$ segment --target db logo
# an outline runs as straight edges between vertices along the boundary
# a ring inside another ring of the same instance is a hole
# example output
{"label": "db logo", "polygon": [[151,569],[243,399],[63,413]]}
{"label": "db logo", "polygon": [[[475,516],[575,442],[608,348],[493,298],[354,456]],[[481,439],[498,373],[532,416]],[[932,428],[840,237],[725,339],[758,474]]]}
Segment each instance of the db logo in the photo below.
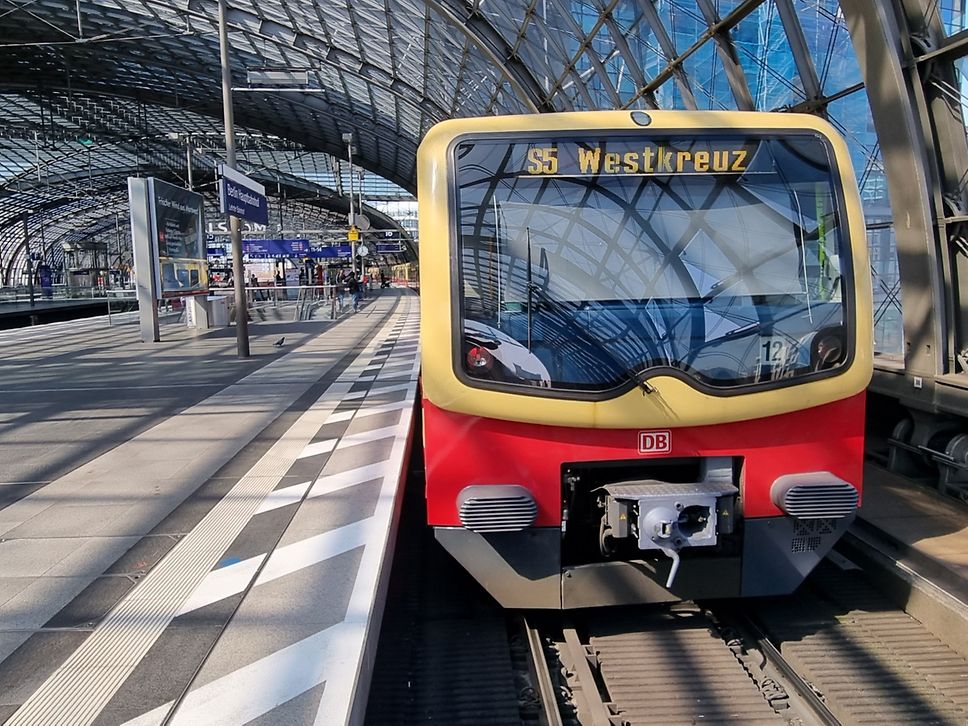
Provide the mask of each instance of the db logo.
{"label": "db logo", "polygon": [[662,431],[640,431],[638,435],[638,447],[639,453],[645,454],[662,453],[667,453],[671,452],[671,431],[666,430]]}

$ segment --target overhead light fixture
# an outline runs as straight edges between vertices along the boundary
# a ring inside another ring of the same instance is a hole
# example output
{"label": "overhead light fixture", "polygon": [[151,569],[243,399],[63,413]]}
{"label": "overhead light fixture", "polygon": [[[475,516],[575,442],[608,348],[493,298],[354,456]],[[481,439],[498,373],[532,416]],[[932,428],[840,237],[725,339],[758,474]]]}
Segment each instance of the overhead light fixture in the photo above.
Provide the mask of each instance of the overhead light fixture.
{"label": "overhead light fixture", "polygon": [[247,81],[250,85],[263,86],[304,86],[309,84],[309,72],[305,69],[277,68],[256,68],[247,70]]}

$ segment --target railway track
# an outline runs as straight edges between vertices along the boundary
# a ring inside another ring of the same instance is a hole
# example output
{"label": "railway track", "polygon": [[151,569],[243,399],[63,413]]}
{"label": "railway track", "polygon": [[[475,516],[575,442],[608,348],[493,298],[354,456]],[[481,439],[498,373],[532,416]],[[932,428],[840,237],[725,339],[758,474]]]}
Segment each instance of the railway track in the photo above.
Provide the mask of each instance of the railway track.
{"label": "railway track", "polygon": [[387,614],[366,723],[526,724],[530,726],[635,726],[641,724],[785,724],[789,726],[884,724],[968,724],[968,660],[884,597],[849,562],[825,563],[794,596],[770,599],[524,615],[503,612],[442,553],[412,542],[397,551],[409,563],[398,579],[399,593]]}
{"label": "railway track", "polygon": [[386,615],[367,723],[526,724],[530,726],[635,726],[641,724],[784,724],[791,726],[883,724],[968,724],[968,660],[870,586],[862,572],[826,562],[794,596],[771,599],[584,611],[576,613],[505,614],[440,552],[428,551],[425,544],[397,550],[410,563],[399,582],[401,593]]}
{"label": "railway track", "polygon": [[827,707],[842,724],[891,723],[968,724],[968,660],[931,631],[888,600],[869,583],[859,569],[843,568],[826,561],[796,596],[767,602],[754,611],[757,622],[784,659],[820,693]]}
{"label": "railway track", "polygon": [[793,720],[782,715],[789,711],[790,697],[765,670],[750,665],[754,659],[738,651],[735,637],[726,637],[710,612],[689,603],[680,606],[627,609],[620,613],[588,614],[584,620],[544,635],[545,652],[554,654],[546,661],[549,673],[561,672],[565,674],[566,697],[557,699],[574,709],[576,723],[597,726],[633,726],[637,724],[785,724]]}
{"label": "railway track", "polygon": [[635,726],[639,724],[774,724],[805,725],[913,723],[968,725],[968,661],[877,592],[857,570],[842,570],[827,562],[796,595],[759,602],[696,604],[584,613],[581,620],[561,627],[548,617],[524,624],[542,704],[540,724],[578,723],[599,726]]}

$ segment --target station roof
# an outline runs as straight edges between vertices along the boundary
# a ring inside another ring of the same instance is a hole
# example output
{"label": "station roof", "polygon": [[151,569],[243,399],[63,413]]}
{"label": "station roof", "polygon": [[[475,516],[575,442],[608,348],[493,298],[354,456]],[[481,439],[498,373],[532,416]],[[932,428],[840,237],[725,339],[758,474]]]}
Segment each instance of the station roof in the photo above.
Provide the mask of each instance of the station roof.
{"label": "station roof", "polygon": [[[366,168],[404,188],[415,189],[415,148],[430,125],[449,117],[581,109],[655,107],[769,109],[818,104],[860,81],[855,62],[852,74],[830,70],[852,60],[850,40],[834,3],[752,0],[540,0],[342,0],[322,2],[299,0],[230,0],[228,9],[236,123],[309,149],[343,156],[342,133],[352,133]],[[155,133],[218,133],[222,111],[216,2],[209,0],[37,0],[6,12],[0,74],[8,91],[22,91],[20,119],[12,125],[28,138],[36,131],[69,135],[130,136],[148,124]],[[297,91],[258,92],[264,82],[247,88],[247,73],[267,69],[305,72],[307,82]],[[819,57],[793,52],[805,40],[798,13],[810,21],[809,31],[829,38]]]}
{"label": "station roof", "polygon": [[[330,0],[229,0],[227,6],[234,107],[243,167],[280,196],[300,187],[323,223],[342,224],[348,173],[336,160],[345,156],[344,134],[353,134],[357,162],[385,181],[384,197],[399,197],[415,190],[415,155],[420,139],[433,124],[449,117],[608,108],[821,109],[837,116],[829,101],[863,91],[843,17],[828,2],[781,0]],[[212,0],[37,0],[0,10],[4,30],[0,56],[0,278],[15,279],[25,254],[22,216],[28,212],[28,234],[56,241],[93,234],[111,225],[125,206],[124,180],[127,175],[153,173],[183,184],[187,178],[186,145],[192,144],[203,187],[224,155],[217,3]],[[854,146],[865,168],[876,164],[876,145],[860,138]],[[304,82],[289,88],[271,87],[265,79],[281,72]],[[824,45],[806,43],[806,34],[826,38]]]}

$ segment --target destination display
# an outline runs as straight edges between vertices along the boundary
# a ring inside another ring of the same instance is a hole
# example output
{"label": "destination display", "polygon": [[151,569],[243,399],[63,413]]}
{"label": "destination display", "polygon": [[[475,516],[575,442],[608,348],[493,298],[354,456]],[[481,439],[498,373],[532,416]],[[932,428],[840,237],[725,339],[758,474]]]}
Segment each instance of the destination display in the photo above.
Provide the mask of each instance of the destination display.
{"label": "destination display", "polygon": [[742,173],[748,170],[752,154],[748,145],[744,143],[698,140],[643,143],[624,139],[616,141],[608,140],[596,144],[560,142],[548,145],[530,146],[527,151],[525,172],[530,175],[542,176],[615,174],[648,175],[728,173]]}
{"label": "destination display", "polygon": [[309,239],[245,239],[243,243],[243,253],[252,259],[269,259],[280,258],[307,257],[311,251]]}
{"label": "destination display", "polygon": [[738,175],[757,170],[753,165],[759,141],[748,137],[664,138],[618,137],[594,141],[562,139],[549,139],[527,142],[475,141],[460,144],[456,153],[464,164],[487,157],[489,161],[485,166],[491,166],[494,159],[506,159],[502,166],[518,176],[549,177],[707,175]]}
{"label": "destination display", "polygon": [[741,173],[747,170],[749,162],[749,151],[745,149],[690,148],[684,149],[661,145],[649,146],[632,150],[606,151],[606,144],[591,147],[580,145],[559,145],[530,148],[527,155],[528,163],[526,171],[532,175],[544,175],[649,174],[712,173]]}
{"label": "destination display", "polygon": [[[250,259],[322,259],[351,257],[351,245],[312,245],[308,239],[243,239],[243,254]],[[403,248],[400,243],[376,243],[376,254],[389,254],[402,252]],[[207,248],[207,252],[210,257],[228,257],[231,253],[228,245],[210,244]]]}

